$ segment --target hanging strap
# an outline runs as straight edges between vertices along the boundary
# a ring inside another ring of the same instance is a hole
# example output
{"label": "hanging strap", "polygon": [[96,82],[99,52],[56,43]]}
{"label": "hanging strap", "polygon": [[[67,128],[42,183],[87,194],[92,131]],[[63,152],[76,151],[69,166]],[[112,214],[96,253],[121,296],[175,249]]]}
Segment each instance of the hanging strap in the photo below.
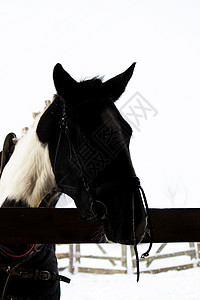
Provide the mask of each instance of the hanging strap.
{"label": "hanging strap", "polygon": [[[39,280],[40,281],[49,281],[53,282],[58,281],[62,281],[66,283],[70,283],[70,279],[57,273],[45,270],[41,270],[37,269],[34,270],[18,269],[24,262],[21,262],[15,266],[11,268],[10,266],[0,266],[0,272],[6,273],[9,275],[8,276],[5,283],[2,295],[0,298],[0,300],[15,299],[17,300],[21,298],[15,297],[8,298],[7,293],[9,284],[12,277],[17,277],[21,279],[31,279],[35,281]],[[26,299],[24,298],[22,298],[22,299]]]}

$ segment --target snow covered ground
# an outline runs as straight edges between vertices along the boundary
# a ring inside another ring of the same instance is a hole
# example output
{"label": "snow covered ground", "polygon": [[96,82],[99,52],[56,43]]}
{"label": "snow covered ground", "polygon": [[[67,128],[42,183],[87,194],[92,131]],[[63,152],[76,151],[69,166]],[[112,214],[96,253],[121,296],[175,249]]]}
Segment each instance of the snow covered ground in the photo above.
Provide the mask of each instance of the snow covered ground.
{"label": "snow covered ground", "polygon": [[172,299],[181,300],[195,300],[200,299],[200,286],[199,282],[200,272],[200,268],[193,269],[182,271],[171,271],[164,273],[154,275],[146,274],[142,274],[139,283],[137,283],[135,275],[103,275],[81,274],[80,273],[73,275],[64,273],[71,278],[71,283],[68,285],[61,282],[61,289],[62,293],[61,300],[71,299],[72,300],[112,300],[110,299],[119,300],[129,299],[140,300],[152,299],[157,300],[174,300]]}
{"label": "snow covered ground", "polygon": [[[140,273],[140,282],[136,283],[136,275],[132,273],[130,252],[128,247],[127,251],[128,255],[128,274],[102,275],[83,273],[77,273],[71,274],[66,269],[60,273],[72,279],[70,284],[61,283],[61,300],[67,299],[74,300],[112,300],[110,299],[119,300],[129,299],[144,300],[148,299],[161,300],[171,300],[175,299],[188,300],[193,300],[200,299],[200,283],[199,285],[200,269],[198,267],[182,271],[170,271],[158,274],[148,274]],[[195,263],[196,261],[185,255],[180,257],[158,260],[151,265],[151,269],[162,267],[180,265],[190,263]],[[111,268],[111,264],[107,260],[107,267],[105,260],[81,259],[81,265],[83,266],[99,268]],[[163,254],[189,250],[189,243],[175,243],[173,244],[168,244],[161,253]],[[92,245],[81,245],[81,254],[99,255],[99,248],[94,244]],[[109,255],[120,256],[120,245],[101,244]],[[63,267],[68,265],[68,260],[64,259],[59,261],[59,266]],[[154,243],[151,254],[154,255],[160,245]],[[147,245],[143,244],[138,246],[140,254],[146,249]],[[58,247],[57,252],[62,252],[64,249],[67,250],[66,245]],[[144,271],[144,262],[140,262],[140,269]],[[116,267],[120,268],[120,264]]]}

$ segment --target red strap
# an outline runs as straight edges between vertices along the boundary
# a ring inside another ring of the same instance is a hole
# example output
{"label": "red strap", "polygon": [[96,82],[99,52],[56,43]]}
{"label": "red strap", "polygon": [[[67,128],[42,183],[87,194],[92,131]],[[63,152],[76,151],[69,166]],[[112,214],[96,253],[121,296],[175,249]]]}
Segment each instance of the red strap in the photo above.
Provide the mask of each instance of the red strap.
{"label": "red strap", "polygon": [[24,257],[30,253],[32,250],[33,252],[33,250],[35,246],[35,244],[30,244],[30,248],[26,253],[19,255],[15,255],[8,253],[6,254],[11,257],[18,258]]}

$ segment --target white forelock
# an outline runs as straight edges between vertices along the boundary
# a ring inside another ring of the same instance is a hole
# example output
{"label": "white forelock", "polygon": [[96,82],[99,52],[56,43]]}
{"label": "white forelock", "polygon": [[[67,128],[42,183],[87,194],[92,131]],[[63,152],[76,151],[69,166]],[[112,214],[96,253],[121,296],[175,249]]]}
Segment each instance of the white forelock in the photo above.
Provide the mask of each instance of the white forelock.
{"label": "white forelock", "polygon": [[32,207],[36,207],[42,198],[48,193],[56,186],[55,177],[52,169],[50,160],[49,155],[48,145],[43,145],[39,140],[36,131],[37,126],[40,116],[36,120],[25,135],[19,140],[11,157],[9,161],[5,167],[1,177],[0,184],[0,207],[7,197],[16,201],[20,200],[25,201]]}

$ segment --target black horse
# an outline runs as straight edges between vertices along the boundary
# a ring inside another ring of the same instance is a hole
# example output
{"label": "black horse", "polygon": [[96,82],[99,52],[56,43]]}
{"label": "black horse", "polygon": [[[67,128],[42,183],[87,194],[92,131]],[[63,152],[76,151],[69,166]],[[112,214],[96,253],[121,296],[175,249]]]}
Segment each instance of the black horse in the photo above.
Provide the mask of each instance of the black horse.
{"label": "black horse", "polygon": [[[57,92],[52,103],[43,114],[39,116],[28,132],[19,140],[11,157],[3,170],[0,182],[0,206],[5,207],[26,207],[55,206],[61,193],[71,196],[82,213],[82,217],[90,221],[100,220],[102,224],[101,233],[101,241],[110,241],[118,243],[134,245],[137,254],[136,246],[142,239],[147,228],[148,212],[144,207],[142,199],[144,195],[132,164],[129,149],[129,145],[132,129],[122,117],[114,103],[124,91],[132,75],[135,66],[135,62],[123,73],[105,82],[97,78],[80,82],[76,82],[59,64],[55,65],[53,76]],[[60,291],[59,280],[69,281],[58,275],[54,245],[28,245],[24,246],[0,246],[0,288],[3,294],[2,299],[60,299]]]}

